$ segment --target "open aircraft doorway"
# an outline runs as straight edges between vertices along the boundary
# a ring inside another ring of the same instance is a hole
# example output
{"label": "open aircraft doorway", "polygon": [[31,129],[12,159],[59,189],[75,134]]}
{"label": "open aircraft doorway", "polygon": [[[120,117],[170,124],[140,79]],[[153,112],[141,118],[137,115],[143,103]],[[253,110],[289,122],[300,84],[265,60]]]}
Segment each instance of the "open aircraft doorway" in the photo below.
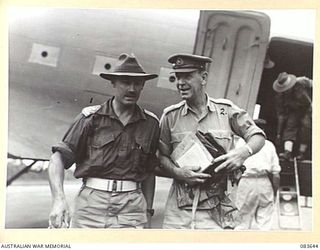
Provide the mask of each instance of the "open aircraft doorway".
{"label": "open aircraft doorway", "polygon": [[[59,141],[76,115],[85,107],[100,104],[115,93],[113,88],[99,77],[100,73],[112,72],[118,55],[124,52],[133,53],[139,58],[147,72],[154,72],[160,75],[145,87],[139,102],[141,106],[153,112],[160,118],[164,108],[180,101],[176,88],[175,79],[171,73],[171,66],[167,61],[168,56],[177,53],[194,53],[211,57],[215,60],[209,71],[209,79],[212,84],[207,90],[213,98],[228,98],[253,115],[255,104],[261,105],[260,118],[266,119],[269,125],[267,129],[272,142],[276,125],[272,88],[272,84],[278,73],[284,71],[312,78],[313,66],[313,49],[315,12],[308,10],[271,10],[227,11],[201,10],[113,9],[12,8],[9,12],[9,114],[6,215],[6,228],[47,228],[51,204],[51,194],[47,179],[47,166],[51,153],[51,146]],[[301,205],[308,206],[301,208],[302,224],[298,230],[311,231],[313,226],[312,209],[312,170],[310,161],[299,168],[300,176]],[[156,191],[154,205],[155,213],[152,223],[152,228],[161,228],[167,195],[172,179],[157,176]],[[65,190],[70,206],[82,183],[80,179],[74,179],[72,168],[66,172],[65,183]],[[295,34],[287,32],[286,27],[293,26],[298,19],[305,31],[295,30]],[[266,54],[275,65],[269,69],[264,68]],[[287,230],[279,227],[276,211],[272,230]]]}

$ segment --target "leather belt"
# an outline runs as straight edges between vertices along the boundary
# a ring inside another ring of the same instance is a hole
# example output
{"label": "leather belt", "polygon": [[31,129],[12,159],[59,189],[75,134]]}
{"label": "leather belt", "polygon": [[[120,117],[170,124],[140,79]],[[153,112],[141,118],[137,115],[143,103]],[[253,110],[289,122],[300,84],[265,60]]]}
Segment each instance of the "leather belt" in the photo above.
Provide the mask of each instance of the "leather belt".
{"label": "leather belt", "polygon": [[134,190],[141,188],[141,183],[127,180],[115,180],[107,179],[95,178],[89,177],[91,178],[86,178],[85,182],[85,186],[95,189],[104,191],[113,192],[126,192]]}

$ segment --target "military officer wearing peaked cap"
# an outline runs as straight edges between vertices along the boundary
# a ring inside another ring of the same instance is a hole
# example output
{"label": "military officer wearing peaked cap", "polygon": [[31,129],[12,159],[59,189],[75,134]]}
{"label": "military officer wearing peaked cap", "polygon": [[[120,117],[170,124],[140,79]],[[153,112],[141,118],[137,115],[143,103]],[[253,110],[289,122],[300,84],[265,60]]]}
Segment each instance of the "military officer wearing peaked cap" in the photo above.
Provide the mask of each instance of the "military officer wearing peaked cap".
{"label": "military officer wearing peaked cap", "polygon": [[158,164],[156,154],[159,136],[159,123],[157,117],[150,112],[138,106],[137,102],[146,81],[157,77],[157,74],[146,74],[135,55],[121,54],[113,72],[99,74],[103,78],[109,80],[115,89],[115,95],[104,103],[100,105],[83,108],[82,113],[77,116],[60,143],[52,147],[53,154],[51,158],[49,169],[49,180],[53,198],[53,204],[49,219],[49,228],[69,227],[70,214],[63,188],[64,169],[68,169],[72,164],[76,162],[75,177],[83,179],[83,185],[76,198],[74,211],[71,221],[71,227],[80,228],[141,228],[145,226],[150,227],[150,218],[153,212],[152,208],[155,184],[154,169]]}
{"label": "military officer wearing peaked cap", "polygon": [[[215,169],[216,173],[237,173],[247,158],[261,149],[264,144],[265,138],[264,132],[259,128],[255,124],[246,111],[238,107],[230,101],[225,99],[213,99],[205,92],[208,79],[207,65],[213,61],[210,57],[188,54],[174,54],[167,59],[172,65],[172,72],[176,77],[177,89],[182,99],[180,103],[167,107],[164,111],[160,120],[159,158],[164,171],[174,179],[166,204],[163,227],[181,229],[185,228],[210,229],[235,228],[236,214],[234,209],[226,211],[222,204],[229,204],[232,208],[232,203],[225,195],[225,177],[221,178],[217,183],[211,182],[205,185],[212,176],[208,174],[199,172],[199,166],[191,166],[179,167],[171,157],[172,153],[187,135],[194,135],[199,131],[212,137],[227,153],[218,157],[213,161],[222,163]],[[235,135],[242,137],[247,142],[244,146],[236,149],[232,148]]]}
{"label": "military officer wearing peaked cap", "polygon": [[173,73],[178,72],[192,72],[200,69],[205,70],[206,68],[206,64],[212,62],[212,58],[197,55],[183,54],[175,54],[171,56],[170,56],[168,60],[168,62],[172,64],[173,69]]}

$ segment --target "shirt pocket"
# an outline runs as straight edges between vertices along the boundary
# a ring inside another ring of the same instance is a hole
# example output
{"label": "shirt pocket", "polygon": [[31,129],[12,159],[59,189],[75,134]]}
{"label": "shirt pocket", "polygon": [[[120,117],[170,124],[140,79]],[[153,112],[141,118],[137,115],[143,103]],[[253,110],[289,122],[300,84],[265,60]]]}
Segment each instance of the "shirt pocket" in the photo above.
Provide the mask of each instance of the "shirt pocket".
{"label": "shirt pocket", "polygon": [[143,171],[145,171],[148,167],[149,163],[148,160],[150,156],[151,144],[150,140],[148,140],[144,138],[136,138],[135,140],[135,144],[132,150],[133,158],[133,163],[135,167]]}
{"label": "shirt pocket", "polygon": [[105,148],[110,148],[110,146],[115,140],[116,136],[112,133],[104,134],[101,133],[94,135],[92,143],[90,149],[90,160],[91,158],[95,166],[103,166],[104,164],[104,155],[108,154],[106,153],[107,149]]}
{"label": "shirt pocket", "polygon": [[232,145],[232,134],[230,131],[222,130],[211,130],[211,129],[207,131],[213,136],[217,143],[221,146],[228,152],[230,149]]}
{"label": "shirt pocket", "polygon": [[181,141],[183,141],[183,140],[188,134],[192,134],[190,132],[187,132],[183,133],[172,133],[171,137],[171,141],[170,142],[172,146],[173,150],[174,150]]}
{"label": "shirt pocket", "polygon": [[136,148],[137,146],[140,150],[141,149],[142,152],[148,154],[150,153],[150,147],[151,141],[144,138],[136,138]]}

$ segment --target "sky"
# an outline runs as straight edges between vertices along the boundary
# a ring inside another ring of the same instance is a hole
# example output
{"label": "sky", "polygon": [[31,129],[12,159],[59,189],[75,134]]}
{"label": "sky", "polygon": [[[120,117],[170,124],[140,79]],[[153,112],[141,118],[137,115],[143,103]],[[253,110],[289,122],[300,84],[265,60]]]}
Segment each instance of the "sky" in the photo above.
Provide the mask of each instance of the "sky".
{"label": "sky", "polygon": [[[315,23],[316,11],[311,9],[266,9],[256,10],[265,13],[271,18],[271,36],[285,36],[291,38],[302,39],[310,42],[314,42],[315,34]],[[45,9],[37,8],[11,8],[9,12],[9,20],[11,21],[17,18],[25,17],[30,16],[34,16],[45,15]],[[162,11],[166,11],[166,14],[176,15],[175,16],[180,19],[184,19],[189,22],[197,22],[199,15],[199,10],[194,9],[184,10],[161,10],[157,11],[151,10],[160,15]]]}
{"label": "sky", "polygon": [[316,24],[315,26],[316,18],[316,10],[260,10],[268,15],[271,19],[271,36],[281,36],[285,35],[294,38],[301,39],[309,41],[314,42],[315,38],[315,32]]}

